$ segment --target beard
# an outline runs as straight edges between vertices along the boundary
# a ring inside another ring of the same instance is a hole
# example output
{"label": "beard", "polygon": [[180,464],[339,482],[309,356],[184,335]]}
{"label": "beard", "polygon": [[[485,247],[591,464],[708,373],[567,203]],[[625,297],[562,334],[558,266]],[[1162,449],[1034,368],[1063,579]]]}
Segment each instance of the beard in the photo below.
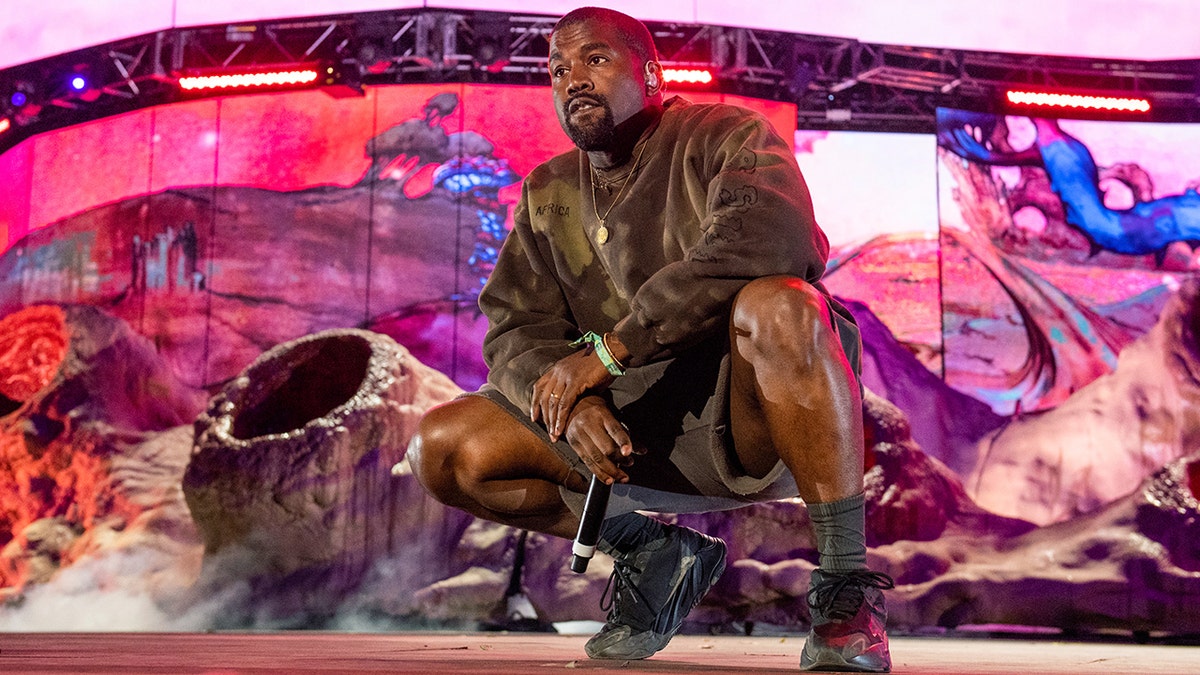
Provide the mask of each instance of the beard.
{"label": "beard", "polygon": [[564,106],[564,113],[562,117],[562,125],[565,132],[572,142],[579,148],[585,151],[599,151],[611,149],[615,139],[615,126],[614,117],[611,107],[603,97],[595,96],[587,96],[602,108],[603,114],[599,119],[584,125],[575,124],[569,112],[572,102],[568,101]]}

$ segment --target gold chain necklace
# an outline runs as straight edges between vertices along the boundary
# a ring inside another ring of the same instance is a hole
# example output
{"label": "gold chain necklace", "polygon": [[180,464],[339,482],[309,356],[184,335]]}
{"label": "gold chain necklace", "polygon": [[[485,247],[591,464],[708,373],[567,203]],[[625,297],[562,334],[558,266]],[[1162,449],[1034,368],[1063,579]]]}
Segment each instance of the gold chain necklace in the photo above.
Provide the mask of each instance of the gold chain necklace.
{"label": "gold chain necklace", "polygon": [[593,194],[593,209],[600,226],[596,233],[597,241],[602,245],[606,243],[609,237],[609,233],[606,222],[608,216],[619,202],[626,188],[637,169],[648,143],[648,137],[643,143],[629,171],[624,178],[617,193],[603,215],[599,213],[597,202],[597,192],[596,169],[591,166],[591,183]]}

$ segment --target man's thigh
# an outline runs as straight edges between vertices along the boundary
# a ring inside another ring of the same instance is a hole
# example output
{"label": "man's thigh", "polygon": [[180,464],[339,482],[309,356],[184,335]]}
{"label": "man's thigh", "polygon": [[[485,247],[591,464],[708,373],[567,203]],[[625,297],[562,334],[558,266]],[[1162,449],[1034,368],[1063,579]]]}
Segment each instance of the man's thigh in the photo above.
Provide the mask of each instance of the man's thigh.
{"label": "man's thigh", "polygon": [[[528,417],[517,414],[515,407],[493,390],[495,396],[479,395],[465,395],[432,410],[422,423],[426,444],[434,441],[448,452],[458,454],[448,463],[461,467],[468,467],[478,480],[498,480],[537,477],[578,489],[586,489],[586,483],[571,470],[571,464],[552,448],[548,436],[540,428],[528,421]],[[440,440],[434,437],[445,434]]]}

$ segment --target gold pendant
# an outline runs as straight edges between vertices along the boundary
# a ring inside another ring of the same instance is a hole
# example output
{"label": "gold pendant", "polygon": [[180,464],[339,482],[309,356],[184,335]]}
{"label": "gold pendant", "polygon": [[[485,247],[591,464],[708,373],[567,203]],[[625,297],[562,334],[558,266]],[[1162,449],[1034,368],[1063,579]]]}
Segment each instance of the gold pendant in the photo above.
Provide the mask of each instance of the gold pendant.
{"label": "gold pendant", "polygon": [[603,225],[597,230],[596,235],[597,240],[600,245],[604,245],[608,241],[609,237],[609,231],[606,226]]}

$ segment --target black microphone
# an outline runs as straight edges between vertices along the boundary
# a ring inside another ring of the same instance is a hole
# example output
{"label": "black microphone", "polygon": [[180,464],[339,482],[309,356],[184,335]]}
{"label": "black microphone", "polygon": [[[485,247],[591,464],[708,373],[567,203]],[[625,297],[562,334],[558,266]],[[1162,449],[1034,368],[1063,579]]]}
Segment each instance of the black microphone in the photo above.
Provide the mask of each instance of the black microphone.
{"label": "black microphone", "polygon": [[571,570],[576,573],[584,573],[594,553],[599,539],[601,527],[605,518],[611,487],[600,479],[593,475],[591,479],[582,514],[578,531],[572,547]]}

